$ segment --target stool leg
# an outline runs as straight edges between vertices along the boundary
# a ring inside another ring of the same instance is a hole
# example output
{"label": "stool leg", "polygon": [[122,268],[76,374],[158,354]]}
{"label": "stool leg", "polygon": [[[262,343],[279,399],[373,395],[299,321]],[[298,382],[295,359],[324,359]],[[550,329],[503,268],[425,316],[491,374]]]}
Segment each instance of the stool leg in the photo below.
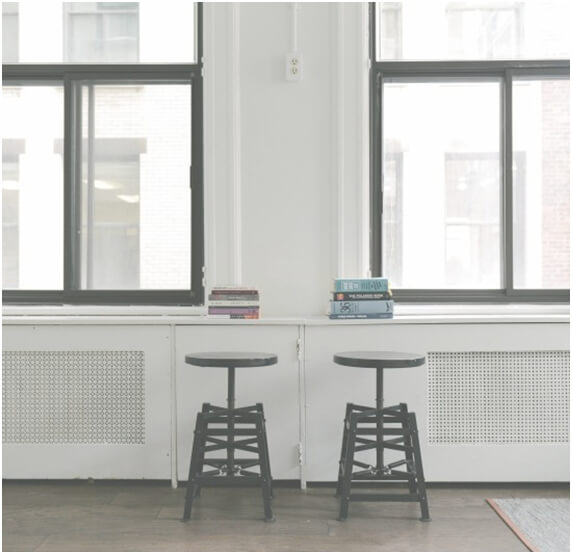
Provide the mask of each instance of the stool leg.
{"label": "stool leg", "polygon": [[347,520],[349,506],[351,482],[353,466],[356,432],[356,418],[355,414],[350,414],[349,419],[349,427],[345,455],[343,458],[343,473],[340,491],[340,508],[338,520],[343,521]]}
{"label": "stool leg", "polygon": [[384,463],[383,456],[384,452],[383,445],[383,427],[384,423],[383,412],[383,368],[378,367],[376,370],[376,398],[377,420],[376,426],[377,430],[376,441],[377,441],[376,456],[376,468],[379,476],[383,476],[383,471]]}
{"label": "stool leg", "polygon": [[349,424],[349,416],[351,413],[353,405],[351,403],[347,403],[346,410],[343,427],[343,431],[341,452],[339,462],[339,468],[337,485],[336,492],[336,496],[340,495],[342,486],[343,468],[344,455],[347,447],[347,440]]}
{"label": "stool leg", "polygon": [[256,430],[258,442],[258,446],[260,461],[260,471],[262,483],[262,491],[265,519],[266,522],[271,522],[274,520],[271,504],[272,489],[271,491],[271,479],[269,469],[269,461],[267,455],[267,451],[265,447],[265,432],[263,415],[258,411],[256,414]]}
{"label": "stool leg", "polygon": [[262,416],[262,432],[263,430],[262,439],[263,443],[262,448],[264,452],[264,458],[266,462],[267,466],[267,471],[269,478],[271,487],[270,490],[270,494],[273,499],[274,495],[274,491],[272,487],[272,475],[271,470],[268,443],[265,422],[265,417],[262,403],[256,403],[256,410],[259,411]]}
{"label": "stool leg", "polygon": [[417,426],[415,413],[408,413],[409,426],[411,432],[412,442],[415,460],[414,461],[417,485],[420,498],[421,516],[421,521],[430,521],[431,519],[429,513],[428,503],[425,484],[418,434],[418,430]]}
{"label": "stool leg", "polygon": [[[205,454],[204,449],[200,449],[199,461],[198,465],[199,471],[202,469],[204,456]],[[211,403],[203,403],[202,408],[202,414],[208,414],[211,410]],[[194,489],[194,497],[200,497],[201,489],[201,485],[196,485]],[[206,438],[208,428],[208,424],[205,420],[204,425],[204,437]]]}
{"label": "stool leg", "polygon": [[188,479],[185,500],[184,512],[182,521],[188,521],[191,515],[193,500],[198,486],[195,481],[197,476],[201,471],[202,463],[202,456],[204,453],[204,426],[202,413],[198,413],[197,416],[192,448]]}
{"label": "stool leg", "polygon": [[414,452],[411,437],[411,432],[409,424],[409,415],[406,403],[400,403],[400,412],[401,424],[404,429],[404,437],[405,457],[407,461],[407,471],[410,475],[408,482],[409,492],[413,494],[418,493],[415,477]]}
{"label": "stool leg", "polygon": [[228,406],[228,421],[227,425],[228,429],[227,465],[227,476],[235,476],[234,466],[235,467],[234,457],[235,453],[234,445],[234,419],[235,399],[235,368],[229,366],[228,371],[228,396],[227,400]]}

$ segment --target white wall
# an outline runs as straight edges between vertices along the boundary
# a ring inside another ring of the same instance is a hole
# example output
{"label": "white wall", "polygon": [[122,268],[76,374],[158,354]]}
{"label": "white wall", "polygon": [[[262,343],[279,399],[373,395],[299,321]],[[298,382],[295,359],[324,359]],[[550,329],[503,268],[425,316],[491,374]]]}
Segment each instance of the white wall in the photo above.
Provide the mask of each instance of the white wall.
{"label": "white wall", "polygon": [[[367,5],[356,3],[206,3],[204,17],[206,245],[207,287],[222,283],[250,283],[260,288],[263,316],[301,316],[324,315],[332,277],[366,275],[368,221],[366,200],[368,187],[367,160]],[[286,81],[285,56],[293,50],[294,24],[304,68],[301,82]]]}

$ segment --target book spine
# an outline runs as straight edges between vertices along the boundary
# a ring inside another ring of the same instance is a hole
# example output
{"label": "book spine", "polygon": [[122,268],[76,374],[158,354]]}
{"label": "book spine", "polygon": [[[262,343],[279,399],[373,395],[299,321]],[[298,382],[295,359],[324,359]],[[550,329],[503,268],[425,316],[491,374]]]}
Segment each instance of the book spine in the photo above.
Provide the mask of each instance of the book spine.
{"label": "book spine", "polygon": [[330,301],[331,314],[348,314],[371,313],[393,313],[393,300],[373,300],[371,301]]}
{"label": "book spine", "polygon": [[223,299],[220,300],[209,300],[209,306],[213,307],[215,306],[238,307],[248,307],[259,308],[259,300],[251,300]]}
{"label": "book spine", "polygon": [[259,294],[244,294],[246,295],[239,294],[235,294],[219,293],[217,294],[210,294],[208,297],[209,301],[227,300],[231,300],[233,301],[237,300],[242,301],[259,301]]}
{"label": "book spine", "polygon": [[393,313],[364,313],[360,314],[330,314],[329,317],[331,319],[375,319],[389,319],[393,318]]}
{"label": "book spine", "polygon": [[233,289],[235,290],[227,289],[212,289],[209,296],[225,296],[230,295],[238,297],[238,298],[242,298],[246,296],[254,296],[258,297],[258,291],[253,289],[251,290],[243,290]]}
{"label": "book spine", "polygon": [[336,292],[385,292],[389,291],[389,282],[387,278],[358,278],[354,279],[335,279],[334,286]]}
{"label": "book spine", "polygon": [[209,318],[220,319],[259,319],[259,313],[254,314],[209,314],[208,316]]}
{"label": "book spine", "polygon": [[386,292],[377,292],[373,293],[363,292],[333,292],[333,300],[336,301],[359,300],[365,301],[370,300],[388,300],[392,299],[392,294],[388,291]]}
{"label": "book spine", "polygon": [[229,315],[238,314],[258,314],[260,309],[253,307],[220,307],[208,307],[208,314],[231,314]]}
{"label": "book spine", "polygon": [[256,287],[255,287],[251,285],[214,285],[212,288],[213,291],[218,290],[229,291],[227,290],[248,291],[257,291]]}

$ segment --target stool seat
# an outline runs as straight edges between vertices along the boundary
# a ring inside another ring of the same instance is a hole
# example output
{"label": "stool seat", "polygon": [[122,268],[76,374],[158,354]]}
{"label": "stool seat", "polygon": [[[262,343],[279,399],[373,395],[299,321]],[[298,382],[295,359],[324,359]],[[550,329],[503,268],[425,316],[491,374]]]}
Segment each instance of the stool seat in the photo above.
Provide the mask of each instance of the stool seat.
{"label": "stool seat", "polygon": [[371,368],[402,368],[422,366],[425,362],[425,356],[419,354],[388,351],[352,351],[350,352],[335,353],[334,358],[334,362],[341,365],[347,366]]}
{"label": "stool seat", "polygon": [[205,352],[189,354],[185,356],[185,362],[192,365],[204,367],[222,367],[226,368],[251,367],[258,367],[276,364],[278,359],[277,355],[270,353],[253,352],[231,351],[226,352]]}

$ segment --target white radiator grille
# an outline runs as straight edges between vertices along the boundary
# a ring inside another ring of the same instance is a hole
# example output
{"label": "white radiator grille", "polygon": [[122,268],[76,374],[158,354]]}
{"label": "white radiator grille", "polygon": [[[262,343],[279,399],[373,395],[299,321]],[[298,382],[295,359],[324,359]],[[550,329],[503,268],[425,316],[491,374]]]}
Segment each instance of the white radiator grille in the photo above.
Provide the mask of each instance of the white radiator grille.
{"label": "white radiator grille", "polygon": [[3,443],[94,444],[143,444],[145,440],[145,388],[144,355],[143,351],[3,351]]}
{"label": "white radiator grille", "polygon": [[569,381],[570,351],[519,351],[515,352],[431,352],[428,356],[428,392],[429,444],[453,444],[567,443],[569,438]]}

